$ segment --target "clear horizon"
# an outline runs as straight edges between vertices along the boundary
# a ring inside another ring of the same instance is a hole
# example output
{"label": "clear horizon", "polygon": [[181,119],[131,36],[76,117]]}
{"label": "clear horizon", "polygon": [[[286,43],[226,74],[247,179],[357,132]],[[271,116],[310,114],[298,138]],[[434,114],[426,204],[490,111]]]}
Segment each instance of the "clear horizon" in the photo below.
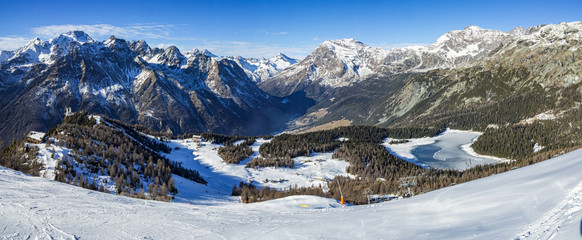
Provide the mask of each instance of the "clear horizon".
{"label": "clear horizon", "polygon": [[528,27],[545,24],[580,21],[579,14],[582,9],[582,2],[565,0],[549,2],[543,1],[489,1],[485,2],[461,1],[434,2],[428,1],[270,1],[163,1],[101,1],[97,4],[85,2],[62,1],[58,3],[33,0],[24,2],[14,1],[3,3],[0,12],[1,27],[0,32],[0,50],[13,50],[22,46],[35,37],[48,40],[68,31],[82,30],[98,41],[106,40],[111,35],[128,40],[144,40],[152,47],[167,47],[175,44],[182,52],[194,49],[206,49],[219,56],[270,57],[280,53],[300,59],[306,56],[325,40],[353,38],[371,46],[387,49],[402,46],[430,44],[447,32],[473,25],[488,29],[507,31],[519,26]]}

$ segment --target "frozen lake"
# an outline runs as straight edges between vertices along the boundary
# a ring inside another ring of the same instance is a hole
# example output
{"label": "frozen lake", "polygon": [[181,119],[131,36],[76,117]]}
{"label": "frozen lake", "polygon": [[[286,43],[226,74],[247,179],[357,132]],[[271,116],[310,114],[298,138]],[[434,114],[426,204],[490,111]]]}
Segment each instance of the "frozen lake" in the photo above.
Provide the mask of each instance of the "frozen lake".
{"label": "frozen lake", "polygon": [[399,144],[389,144],[396,139],[387,138],[383,144],[390,152],[403,158],[408,161],[413,162],[417,164],[434,168],[462,170],[479,165],[492,164],[508,161],[507,159],[504,159],[476,154],[470,146],[481,134],[478,132],[455,130],[448,129],[439,136],[428,138],[408,139],[410,142]]}

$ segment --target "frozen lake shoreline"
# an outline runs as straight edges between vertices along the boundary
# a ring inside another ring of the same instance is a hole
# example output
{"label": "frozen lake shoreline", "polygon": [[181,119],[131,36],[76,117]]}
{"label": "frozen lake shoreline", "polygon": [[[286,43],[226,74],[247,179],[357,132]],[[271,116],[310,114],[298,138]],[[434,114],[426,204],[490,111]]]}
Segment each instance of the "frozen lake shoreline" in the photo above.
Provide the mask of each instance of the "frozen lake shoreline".
{"label": "frozen lake shoreline", "polygon": [[510,161],[506,159],[482,155],[477,154],[470,146],[482,133],[470,131],[456,130],[448,129],[438,136],[412,139],[408,139],[410,142],[398,144],[390,144],[390,142],[398,139],[389,138],[385,139],[383,144],[390,152],[399,156],[408,161],[416,163],[420,165],[436,168],[440,168],[462,170],[479,165],[500,163]]}

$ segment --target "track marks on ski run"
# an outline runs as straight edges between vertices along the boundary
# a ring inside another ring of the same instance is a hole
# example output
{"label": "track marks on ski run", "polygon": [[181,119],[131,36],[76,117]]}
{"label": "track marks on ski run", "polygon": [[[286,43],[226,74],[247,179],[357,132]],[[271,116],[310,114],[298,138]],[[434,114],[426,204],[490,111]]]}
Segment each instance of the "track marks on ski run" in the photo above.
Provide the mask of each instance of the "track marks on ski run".
{"label": "track marks on ski run", "polygon": [[565,221],[579,221],[579,219],[571,219],[576,216],[582,209],[582,181],[570,192],[568,196],[553,209],[538,221],[530,225],[525,229],[519,233],[516,239],[552,239],[560,229],[564,225]]}

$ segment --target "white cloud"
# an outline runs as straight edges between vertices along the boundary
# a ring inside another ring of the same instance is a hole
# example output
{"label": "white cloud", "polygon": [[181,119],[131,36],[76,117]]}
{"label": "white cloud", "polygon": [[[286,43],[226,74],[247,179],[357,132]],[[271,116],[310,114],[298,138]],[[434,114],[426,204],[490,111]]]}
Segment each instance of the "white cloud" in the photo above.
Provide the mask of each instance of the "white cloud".
{"label": "white cloud", "polygon": [[289,33],[287,32],[281,31],[283,32],[264,32],[268,35],[286,35]]}
{"label": "white cloud", "polygon": [[19,48],[23,46],[31,40],[30,38],[18,37],[13,37],[10,36],[6,37],[0,37],[0,50],[14,50]]}
{"label": "white cloud", "polygon": [[50,38],[56,37],[60,34],[70,31],[78,30],[83,31],[93,37],[107,37],[114,34],[117,37],[133,39],[146,38],[152,38],[156,39],[163,38],[169,38],[173,25],[143,25],[139,24],[127,26],[116,26],[108,24],[96,24],[92,25],[52,25],[33,28],[32,31],[35,35]]}
{"label": "white cloud", "polygon": [[154,47],[158,48],[165,49],[171,46],[175,46],[175,44],[171,44],[161,43],[159,44],[158,44]]}

